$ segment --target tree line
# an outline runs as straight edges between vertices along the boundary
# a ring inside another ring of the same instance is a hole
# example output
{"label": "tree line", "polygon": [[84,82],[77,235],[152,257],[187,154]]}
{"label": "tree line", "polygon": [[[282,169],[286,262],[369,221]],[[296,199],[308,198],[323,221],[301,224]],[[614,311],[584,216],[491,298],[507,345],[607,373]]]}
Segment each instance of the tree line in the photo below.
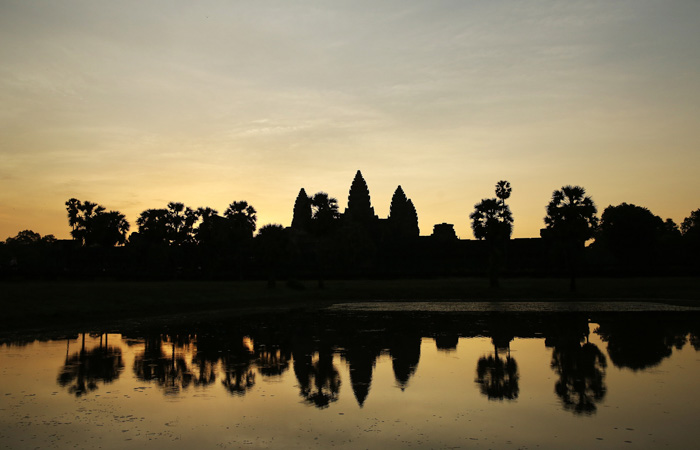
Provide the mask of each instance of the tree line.
{"label": "tree line", "polygon": [[[471,228],[477,241],[458,241],[452,231],[452,238],[438,239],[438,225],[432,237],[419,235],[417,210],[400,185],[393,193],[388,218],[380,219],[374,213],[367,184],[358,170],[350,188],[347,209],[341,214],[337,199],[322,191],[309,196],[302,187],[295,201],[291,225],[267,224],[257,229],[257,210],[245,200],[231,202],[222,214],[210,207],[193,208],[178,202],[170,202],[165,207],[144,210],[136,220],[137,230],[129,234],[131,226],[122,213],[92,202],[71,198],[65,203],[72,242],[58,241],[52,235],[42,236],[30,230],[24,230],[0,243],[0,274],[47,272],[68,274],[98,272],[138,277],[268,278],[272,285],[276,279],[318,278],[319,286],[329,276],[402,276],[442,274],[487,274],[492,287],[498,287],[501,273],[518,272],[519,251],[511,242],[514,219],[507,202],[513,191],[509,181],[502,180],[495,184],[495,197],[480,200],[469,215]],[[601,216],[592,198],[579,186],[565,186],[554,191],[545,209],[544,226],[539,240],[530,240],[531,253],[540,252],[537,268],[545,272],[552,267],[565,267],[573,290],[577,274],[582,270],[607,268],[619,272],[664,272],[664,268],[698,269],[695,255],[700,247],[700,209],[691,212],[679,226],[670,219],[663,220],[644,207],[625,203],[605,208]]]}

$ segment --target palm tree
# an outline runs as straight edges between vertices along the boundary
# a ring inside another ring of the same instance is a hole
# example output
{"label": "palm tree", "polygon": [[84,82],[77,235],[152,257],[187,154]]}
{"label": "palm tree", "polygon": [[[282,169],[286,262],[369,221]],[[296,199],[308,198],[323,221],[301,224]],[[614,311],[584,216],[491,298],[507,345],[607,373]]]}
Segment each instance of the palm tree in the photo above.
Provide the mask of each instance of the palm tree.
{"label": "palm tree", "polygon": [[124,215],[117,211],[111,211],[107,212],[104,206],[88,201],[82,202],[74,198],[70,198],[65,204],[67,209],[69,224],[72,228],[71,233],[72,237],[76,240],[87,246],[98,245],[109,247],[126,242],[126,234],[129,229],[129,224]]}
{"label": "palm tree", "polygon": [[330,257],[331,245],[327,242],[330,234],[334,231],[338,224],[340,216],[337,199],[324,192],[318,192],[311,198],[312,218],[311,228],[316,237],[317,248],[318,280],[318,288],[324,288],[324,279],[323,272],[327,264]]}
{"label": "palm tree", "polygon": [[511,186],[509,182],[504,180],[500,180],[496,185],[496,196],[500,199],[503,206],[505,206],[505,200],[509,198],[511,194],[512,190]]}
{"label": "palm tree", "polygon": [[340,214],[337,199],[324,192],[318,192],[311,198],[312,216],[313,228],[317,235],[324,235],[328,233],[333,229],[335,220],[340,218]]}
{"label": "palm tree", "polygon": [[573,292],[576,286],[575,280],[577,261],[586,241],[593,237],[598,225],[597,209],[592,199],[585,195],[585,188],[578,186],[567,185],[553,192],[552,199],[546,208],[547,214],[544,220],[549,236],[561,244],[570,269],[570,288]]}
{"label": "palm tree", "polygon": [[491,287],[498,287],[498,271],[505,248],[505,244],[511,236],[512,230],[513,218],[508,206],[494,198],[490,199],[484,199],[479,203],[475,205],[475,210],[470,216],[472,223],[472,228],[475,238],[485,241],[489,248],[489,261],[490,283]]}
{"label": "palm tree", "polygon": [[247,238],[252,238],[256,228],[257,217],[255,208],[247,203],[247,201],[235,201],[228,206],[229,207],[225,210],[224,215],[230,222],[234,230]]}

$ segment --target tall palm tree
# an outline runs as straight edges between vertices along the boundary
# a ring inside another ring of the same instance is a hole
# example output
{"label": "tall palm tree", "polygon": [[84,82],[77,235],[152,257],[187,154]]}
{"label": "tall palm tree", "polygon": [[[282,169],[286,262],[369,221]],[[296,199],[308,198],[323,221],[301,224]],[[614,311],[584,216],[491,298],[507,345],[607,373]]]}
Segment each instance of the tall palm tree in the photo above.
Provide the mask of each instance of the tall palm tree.
{"label": "tall palm tree", "polygon": [[248,237],[252,238],[256,228],[257,217],[255,208],[247,203],[247,201],[235,201],[228,206],[223,215],[231,222],[233,228]]}
{"label": "tall palm tree", "polygon": [[498,271],[505,248],[505,245],[510,237],[512,232],[513,217],[508,206],[494,198],[490,199],[484,199],[479,203],[475,205],[475,210],[469,215],[472,222],[472,228],[475,238],[485,241],[489,248],[489,263],[490,283],[491,287],[499,287]]}
{"label": "tall palm tree", "polygon": [[576,287],[575,279],[577,262],[587,240],[592,239],[598,226],[597,209],[591,197],[585,195],[584,187],[567,185],[553,192],[552,199],[546,208],[547,215],[544,220],[549,236],[561,244],[570,269],[570,288],[573,292]]}
{"label": "tall palm tree", "polygon": [[500,180],[496,185],[496,189],[495,190],[497,198],[501,199],[501,204],[505,207],[505,200],[509,198],[511,194],[512,190],[511,186],[509,182],[504,180]]}
{"label": "tall palm tree", "polygon": [[318,192],[311,198],[312,218],[311,228],[316,237],[317,248],[318,282],[318,288],[324,288],[324,278],[323,273],[330,257],[331,247],[328,242],[329,236],[337,226],[340,216],[337,199],[324,192]]}

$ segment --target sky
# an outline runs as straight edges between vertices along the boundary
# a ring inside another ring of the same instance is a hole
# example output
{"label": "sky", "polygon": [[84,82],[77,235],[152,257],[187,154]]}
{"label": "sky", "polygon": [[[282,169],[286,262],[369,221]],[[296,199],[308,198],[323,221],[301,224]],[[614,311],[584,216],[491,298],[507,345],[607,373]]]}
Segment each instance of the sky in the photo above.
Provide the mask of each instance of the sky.
{"label": "sky", "polygon": [[480,199],[493,197],[497,181],[508,180],[514,189],[508,203],[515,219],[513,237],[538,237],[551,193],[565,185],[582,185],[600,209],[625,202],[649,208],[654,214],[680,222],[700,205],[700,0],[560,1],[491,0],[487,1],[311,1],[67,0],[57,1],[0,0],[0,241],[25,229],[69,239],[65,202],[73,197],[123,212],[136,232],[139,213],[175,201],[194,208],[208,206],[223,212],[232,201],[246,200],[258,210],[258,227],[268,223],[291,224],[293,203],[302,186],[309,195],[322,190],[337,198],[342,212],[355,171],[362,170],[377,215],[387,217],[393,192],[399,184],[416,206],[422,236],[431,234],[434,223],[453,223],[459,238],[473,238],[468,217]]}

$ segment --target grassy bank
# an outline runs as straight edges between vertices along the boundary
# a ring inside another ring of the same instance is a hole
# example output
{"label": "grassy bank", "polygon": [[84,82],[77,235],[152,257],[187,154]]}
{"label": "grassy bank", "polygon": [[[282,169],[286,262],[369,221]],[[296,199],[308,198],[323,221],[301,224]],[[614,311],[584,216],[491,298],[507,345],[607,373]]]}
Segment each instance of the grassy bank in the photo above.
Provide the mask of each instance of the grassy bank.
{"label": "grassy bank", "polygon": [[579,280],[579,290],[574,293],[568,292],[568,281],[564,279],[530,278],[504,279],[500,289],[489,289],[487,280],[478,278],[423,279],[409,280],[346,280],[326,281],[324,289],[319,289],[316,282],[306,281],[292,289],[279,282],[276,288],[268,288],[265,282],[248,281],[244,282],[126,282],[104,281],[82,282],[6,282],[0,284],[2,316],[0,326],[4,330],[52,327],[127,319],[147,320],[152,317],[168,315],[183,315],[222,310],[233,312],[261,311],[266,309],[283,310],[287,308],[313,308],[348,301],[397,300],[540,300],[560,300],[564,301],[621,299],[658,301],[686,305],[700,305],[700,278],[592,278]]}

